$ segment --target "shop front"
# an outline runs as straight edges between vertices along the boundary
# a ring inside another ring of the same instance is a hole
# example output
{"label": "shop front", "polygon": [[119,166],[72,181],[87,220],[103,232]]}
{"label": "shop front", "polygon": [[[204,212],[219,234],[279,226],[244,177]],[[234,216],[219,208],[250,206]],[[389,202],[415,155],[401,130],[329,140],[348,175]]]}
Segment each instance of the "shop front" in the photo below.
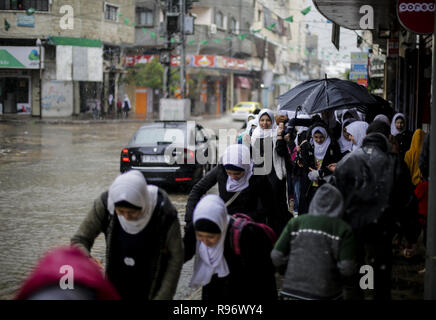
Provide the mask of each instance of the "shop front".
{"label": "shop front", "polygon": [[32,86],[40,86],[32,80],[34,73],[38,73],[40,68],[39,55],[39,47],[2,46],[0,46],[0,113],[7,114],[31,114],[33,105],[32,102]]}

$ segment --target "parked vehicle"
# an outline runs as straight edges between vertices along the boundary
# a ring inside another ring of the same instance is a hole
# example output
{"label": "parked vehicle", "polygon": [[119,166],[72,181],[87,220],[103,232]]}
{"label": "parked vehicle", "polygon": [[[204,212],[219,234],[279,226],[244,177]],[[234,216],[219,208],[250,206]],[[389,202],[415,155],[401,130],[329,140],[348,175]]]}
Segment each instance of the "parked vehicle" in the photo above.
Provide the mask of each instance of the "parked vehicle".
{"label": "parked vehicle", "polygon": [[157,122],[145,124],[138,129],[133,136],[127,146],[122,149],[120,159],[120,171],[125,172],[129,170],[138,170],[142,172],[150,184],[165,186],[169,185],[174,186],[178,185],[186,187],[188,191],[210,170],[216,165],[217,159],[216,155],[217,151],[216,136],[207,133],[202,126],[197,124],[191,125],[184,121],[157,121]]}
{"label": "parked vehicle", "polygon": [[232,109],[232,119],[235,120],[241,120],[246,121],[248,116],[250,113],[255,114],[256,114],[262,109],[262,105],[260,103],[252,101],[242,101],[235,105]]}

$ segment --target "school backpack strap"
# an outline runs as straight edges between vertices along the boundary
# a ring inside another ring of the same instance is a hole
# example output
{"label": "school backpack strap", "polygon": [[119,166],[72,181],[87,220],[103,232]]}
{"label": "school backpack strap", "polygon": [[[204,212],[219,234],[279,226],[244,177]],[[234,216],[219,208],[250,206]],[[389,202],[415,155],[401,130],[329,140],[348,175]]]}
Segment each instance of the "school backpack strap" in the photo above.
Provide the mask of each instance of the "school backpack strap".
{"label": "school backpack strap", "polygon": [[232,218],[231,230],[230,228],[231,236],[231,247],[236,255],[241,255],[240,241],[240,237],[243,230],[246,225],[253,225],[259,228],[267,237],[270,241],[272,247],[277,240],[277,237],[274,231],[268,226],[264,224],[255,222],[252,218],[245,214],[237,213],[232,215],[231,220]]}
{"label": "school backpack strap", "polygon": [[102,223],[102,227],[101,229],[103,233],[106,233],[108,227],[112,218],[112,215],[109,213],[108,208],[108,191],[106,191],[102,193],[100,197],[105,209],[105,213],[104,218]]}
{"label": "school backpack strap", "polygon": [[242,190],[237,192],[225,203],[226,207],[227,207],[232,203],[233,203],[236,198],[238,197]]}

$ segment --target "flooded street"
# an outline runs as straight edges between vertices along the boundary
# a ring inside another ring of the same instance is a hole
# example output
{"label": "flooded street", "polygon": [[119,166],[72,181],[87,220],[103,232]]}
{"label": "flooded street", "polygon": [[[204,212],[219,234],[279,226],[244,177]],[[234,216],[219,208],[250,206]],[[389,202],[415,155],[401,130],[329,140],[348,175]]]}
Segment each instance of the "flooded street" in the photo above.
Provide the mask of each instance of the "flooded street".
{"label": "flooded street", "polygon": [[[137,122],[117,122],[101,123],[95,122],[75,124],[43,124],[32,120],[11,122],[0,122],[0,299],[10,299],[41,256],[50,248],[69,244],[70,239],[91,207],[94,199],[107,189],[119,173],[120,151],[141,124]],[[175,299],[185,299],[193,293],[188,287],[192,262],[185,264]],[[218,130],[217,126],[240,128],[241,123],[233,123],[224,117],[217,120],[199,121],[203,126]],[[170,191],[170,198],[179,212],[179,217],[183,218],[187,195],[178,192]],[[92,254],[104,262],[104,238],[101,234],[93,246]]]}

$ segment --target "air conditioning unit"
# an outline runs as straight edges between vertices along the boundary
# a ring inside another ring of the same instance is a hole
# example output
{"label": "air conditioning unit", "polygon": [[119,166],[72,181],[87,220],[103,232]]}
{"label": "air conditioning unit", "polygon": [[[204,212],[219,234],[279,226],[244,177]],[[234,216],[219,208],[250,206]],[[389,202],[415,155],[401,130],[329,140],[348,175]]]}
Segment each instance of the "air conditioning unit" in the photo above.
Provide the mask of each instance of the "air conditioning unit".
{"label": "air conditioning unit", "polygon": [[217,32],[217,28],[216,24],[211,24],[210,27],[210,34],[216,34]]}

